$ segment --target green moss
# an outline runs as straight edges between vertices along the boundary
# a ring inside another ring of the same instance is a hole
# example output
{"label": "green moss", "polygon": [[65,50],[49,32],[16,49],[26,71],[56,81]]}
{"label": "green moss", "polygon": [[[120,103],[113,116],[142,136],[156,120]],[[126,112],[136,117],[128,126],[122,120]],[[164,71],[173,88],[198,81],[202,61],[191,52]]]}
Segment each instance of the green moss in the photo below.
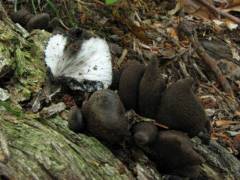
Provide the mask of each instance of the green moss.
{"label": "green moss", "polygon": [[[50,34],[44,31],[38,31],[33,33],[34,35],[29,38],[27,46],[26,46],[21,47],[23,48],[17,47],[15,56],[17,65],[15,77],[17,78],[24,88],[29,90],[30,92],[35,93],[39,91],[43,84],[45,80],[46,72],[46,70],[43,57],[44,46],[46,41],[50,35]],[[26,92],[26,90],[24,91],[17,91],[20,92]]]}
{"label": "green moss", "polygon": [[9,113],[14,116],[18,118],[22,117],[23,114],[21,108],[16,106],[15,106],[8,101],[0,101],[0,107],[3,107],[5,110],[5,112]]}
{"label": "green moss", "polygon": [[15,61],[12,57],[11,55],[13,52],[13,45],[10,43],[12,38],[13,38],[13,33],[11,33],[11,30],[7,30],[6,25],[5,27],[1,21],[0,22],[0,77],[4,76],[7,73],[14,70],[15,68]]}
{"label": "green moss", "polygon": [[15,61],[11,59],[11,54],[5,47],[5,45],[0,43],[0,77],[2,77],[7,73],[13,71],[14,71],[14,70],[16,66]]}
{"label": "green moss", "polygon": [[9,26],[5,26],[7,25],[2,21],[0,21],[0,40],[4,42],[14,39],[15,36],[13,32]]}
{"label": "green moss", "polygon": [[121,162],[115,158],[109,150],[94,138],[81,134],[76,134],[70,131],[67,127],[67,122],[62,119],[58,116],[47,120],[42,120],[41,123],[36,119],[28,120],[24,118],[20,119],[16,122],[9,121],[4,118],[0,118],[1,127],[8,140],[10,149],[11,157],[9,165],[20,171],[19,173],[22,178],[32,177],[33,173],[37,177],[45,177],[49,175],[58,179],[78,179],[84,176],[93,179],[111,178],[112,179],[129,179],[131,176],[127,170],[124,172],[120,173],[117,167],[122,166]]}
{"label": "green moss", "polygon": [[39,30],[37,31],[33,31],[29,38],[25,39],[17,32],[11,30],[11,27],[8,26],[1,21],[0,22],[0,39],[2,42],[2,44],[0,40],[0,58],[5,60],[0,65],[0,76],[1,74],[1,65],[5,67],[3,74],[6,70],[6,64],[8,69],[15,69],[14,77],[13,78],[15,81],[13,85],[8,87],[9,90],[12,95],[11,99],[16,102],[25,101],[29,99],[33,93],[38,93],[44,83],[46,74],[46,70],[44,62],[44,58],[43,54],[45,45],[50,35],[48,32]]}

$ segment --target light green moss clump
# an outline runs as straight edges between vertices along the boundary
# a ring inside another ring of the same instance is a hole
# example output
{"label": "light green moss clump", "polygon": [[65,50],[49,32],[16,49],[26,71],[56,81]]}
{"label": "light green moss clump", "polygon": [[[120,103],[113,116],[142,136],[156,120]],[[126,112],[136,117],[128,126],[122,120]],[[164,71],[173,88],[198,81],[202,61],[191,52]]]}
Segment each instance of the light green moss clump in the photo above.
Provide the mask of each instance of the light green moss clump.
{"label": "light green moss clump", "polygon": [[41,30],[37,30],[32,32],[28,37],[24,38],[22,37],[21,30],[17,27],[13,30],[7,24],[0,21],[0,59],[5,61],[1,61],[0,66],[0,76],[1,74],[1,69],[10,69],[15,70],[14,77],[13,75],[14,83],[12,87],[11,84],[8,88],[10,92],[13,96],[11,98],[13,101],[18,102],[29,100],[32,94],[37,93],[41,88],[45,80],[46,72],[46,68],[44,62],[44,53],[43,55],[45,45],[51,33]]}

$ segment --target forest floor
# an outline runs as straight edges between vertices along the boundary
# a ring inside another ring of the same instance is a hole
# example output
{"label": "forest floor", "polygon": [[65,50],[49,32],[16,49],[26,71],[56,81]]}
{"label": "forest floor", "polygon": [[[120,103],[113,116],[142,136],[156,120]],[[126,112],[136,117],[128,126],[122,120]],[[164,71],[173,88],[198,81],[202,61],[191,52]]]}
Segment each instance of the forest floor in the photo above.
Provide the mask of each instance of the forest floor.
{"label": "forest floor", "polygon": [[133,60],[146,64],[153,59],[159,59],[166,65],[165,74],[168,78],[168,84],[187,77],[193,77],[197,84],[196,93],[203,105],[211,122],[213,129],[211,138],[216,140],[226,147],[230,152],[239,157],[240,151],[240,111],[239,107],[240,89],[240,38],[239,27],[240,21],[239,7],[240,1],[234,1],[235,4],[226,4],[226,1],[204,1],[208,3],[196,0],[173,0],[169,1],[159,0],[123,0],[112,5],[107,5],[103,2],[99,0],[89,0],[67,1],[63,0],[58,2],[46,1],[38,3],[40,1],[19,1],[17,5],[10,2],[3,3],[10,14],[14,9],[27,8],[34,14],[45,12],[49,13],[51,18],[58,17],[66,30],[77,26],[88,30],[95,34],[104,38],[109,42],[115,68],[119,69],[126,61]]}

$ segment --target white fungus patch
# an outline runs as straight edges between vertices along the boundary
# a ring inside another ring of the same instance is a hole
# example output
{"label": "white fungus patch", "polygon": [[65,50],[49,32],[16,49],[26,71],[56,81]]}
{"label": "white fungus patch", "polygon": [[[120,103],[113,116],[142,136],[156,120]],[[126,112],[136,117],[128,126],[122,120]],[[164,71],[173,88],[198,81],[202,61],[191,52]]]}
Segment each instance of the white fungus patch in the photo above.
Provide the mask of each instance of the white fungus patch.
{"label": "white fungus patch", "polygon": [[63,35],[57,34],[50,38],[48,42],[47,46],[45,50],[45,61],[55,79],[59,77],[69,79],[70,82],[67,83],[71,89],[75,90],[92,91],[98,90],[103,88],[107,88],[111,85],[112,79],[112,69],[111,56],[110,52],[109,47],[106,41],[100,38],[92,38],[83,41],[81,47],[74,55],[69,53],[69,51],[65,51],[67,44],[67,38]]}
{"label": "white fungus patch", "polygon": [[58,64],[61,60],[63,58],[64,52],[64,48],[67,42],[67,38],[62,35],[58,34],[49,39],[47,46],[45,50],[45,61],[47,65],[50,69],[52,74],[55,76],[57,75],[57,68]]}

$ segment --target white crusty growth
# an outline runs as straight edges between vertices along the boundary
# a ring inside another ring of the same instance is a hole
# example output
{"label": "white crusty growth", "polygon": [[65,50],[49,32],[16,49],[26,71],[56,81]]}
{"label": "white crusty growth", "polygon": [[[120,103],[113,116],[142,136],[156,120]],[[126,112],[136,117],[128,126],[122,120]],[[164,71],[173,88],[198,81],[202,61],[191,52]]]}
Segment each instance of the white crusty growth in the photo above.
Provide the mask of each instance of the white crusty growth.
{"label": "white crusty growth", "polygon": [[[65,51],[67,43],[67,37],[61,34],[57,34],[50,38],[48,42],[47,46],[45,50],[45,61],[48,67],[50,68],[51,72],[55,78],[60,77],[69,77],[75,80],[80,83],[86,81],[91,81],[100,82],[103,84],[103,88],[107,88],[111,85],[112,79],[112,71],[111,56],[110,52],[109,47],[106,41],[100,38],[91,38],[82,42],[81,48],[77,51],[75,55],[69,54],[69,51]],[[73,89],[78,89],[77,87]]]}

